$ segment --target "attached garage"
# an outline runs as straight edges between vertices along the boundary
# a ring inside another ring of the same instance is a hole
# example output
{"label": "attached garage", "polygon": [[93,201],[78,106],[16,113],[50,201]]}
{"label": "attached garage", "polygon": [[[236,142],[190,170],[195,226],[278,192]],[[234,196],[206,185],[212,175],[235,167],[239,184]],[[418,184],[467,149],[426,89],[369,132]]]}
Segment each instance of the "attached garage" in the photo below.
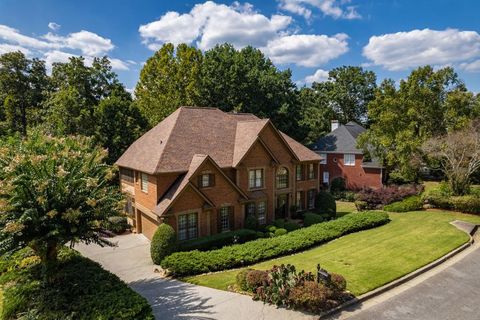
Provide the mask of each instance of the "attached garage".
{"label": "attached garage", "polygon": [[158,226],[158,222],[144,213],[140,211],[139,210],[140,216],[140,228],[137,227],[137,231],[140,233],[144,234],[147,238],[151,240]]}

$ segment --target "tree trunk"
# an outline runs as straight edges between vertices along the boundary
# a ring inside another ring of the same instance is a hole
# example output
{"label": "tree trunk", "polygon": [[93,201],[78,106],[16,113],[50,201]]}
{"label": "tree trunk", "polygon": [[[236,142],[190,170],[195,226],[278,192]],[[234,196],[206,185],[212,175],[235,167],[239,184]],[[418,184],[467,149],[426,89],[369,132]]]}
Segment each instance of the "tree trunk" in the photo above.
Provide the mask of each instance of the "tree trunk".
{"label": "tree trunk", "polygon": [[35,253],[40,257],[41,265],[41,273],[42,279],[45,283],[49,283],[55,267],[57,263],[58,250],[58,246],[57,242],[53,241],[48,241],[50,242],[40,244],[40,245],[36,244],[31,246]]}

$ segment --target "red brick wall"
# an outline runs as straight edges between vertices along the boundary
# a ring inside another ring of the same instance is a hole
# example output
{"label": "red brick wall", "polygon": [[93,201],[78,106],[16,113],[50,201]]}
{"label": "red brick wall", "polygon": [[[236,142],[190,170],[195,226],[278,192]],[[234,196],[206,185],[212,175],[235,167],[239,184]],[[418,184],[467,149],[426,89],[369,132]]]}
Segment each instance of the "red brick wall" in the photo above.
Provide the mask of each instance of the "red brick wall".
{"label": "red brick wall", "polygon": [[355,166],[344,166],[344,154],[330,153],[327,156],[327,165],[321,164],[320,167],[320,174],[319,179],[320,183],[323,183],[323,172],[328,170],[330,182],[337,177],[341,177],[346,179],[347,187],[349,189],[359,189],[367,187],[372,188],[378,188],[382,187],[382,180],[381,169],[371,168],[364,168],[361,166],[363,159],[363,155],[359,154],[355,155]]}

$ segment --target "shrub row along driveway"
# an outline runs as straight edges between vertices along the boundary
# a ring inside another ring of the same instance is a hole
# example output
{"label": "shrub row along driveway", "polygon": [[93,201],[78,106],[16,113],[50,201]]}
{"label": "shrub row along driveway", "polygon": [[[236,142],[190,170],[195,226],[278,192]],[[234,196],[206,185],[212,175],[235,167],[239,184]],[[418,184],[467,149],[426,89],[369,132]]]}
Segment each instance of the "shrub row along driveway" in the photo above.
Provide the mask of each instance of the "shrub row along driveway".
{"label": "shrub row along driveway", "polygon": [[155,317],[162,320],[179,319],[317,319],[312,316],[290,310],[280,309],[254,301],[250,297],[234,293],[194,285],[175,280],[161,279],[154,271],[155,267],[150,259],[149,247],[151,243],[142,235],[131,234],[117,237],[112,240],[118,243],[118,247],[112,248],[102,248],[96,245],[79,245],[75,248],[85,256],[100,263],[106,269],[116,274],[136,291],[146,298],[152,306]]}

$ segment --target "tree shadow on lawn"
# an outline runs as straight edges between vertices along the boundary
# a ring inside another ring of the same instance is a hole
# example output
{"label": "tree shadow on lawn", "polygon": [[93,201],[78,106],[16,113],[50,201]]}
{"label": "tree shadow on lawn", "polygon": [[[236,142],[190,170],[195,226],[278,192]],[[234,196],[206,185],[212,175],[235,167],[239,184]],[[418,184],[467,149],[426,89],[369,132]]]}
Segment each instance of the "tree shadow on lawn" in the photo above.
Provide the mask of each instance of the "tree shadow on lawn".
{"label": "tree shadow on lawn", "polygon": [[168,320],[173,319],[195,319],[204,320],[215,319],[213,316],[214,312],[208,310],[214,306],[208,303],[210,299],[202,297],[193,289],[192,285],[175,280],[156,278],[150,278],[129,283],[130,287],[147,299],[152,307],[153,313],[156,319]]}

